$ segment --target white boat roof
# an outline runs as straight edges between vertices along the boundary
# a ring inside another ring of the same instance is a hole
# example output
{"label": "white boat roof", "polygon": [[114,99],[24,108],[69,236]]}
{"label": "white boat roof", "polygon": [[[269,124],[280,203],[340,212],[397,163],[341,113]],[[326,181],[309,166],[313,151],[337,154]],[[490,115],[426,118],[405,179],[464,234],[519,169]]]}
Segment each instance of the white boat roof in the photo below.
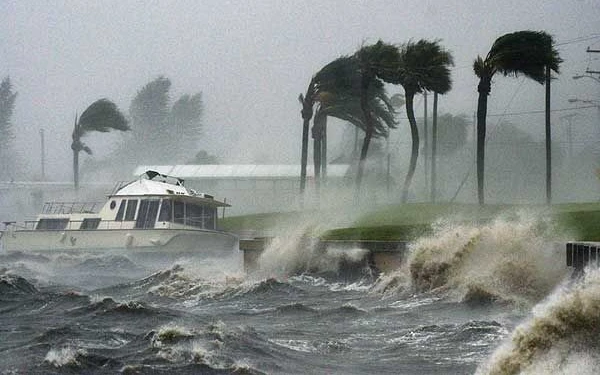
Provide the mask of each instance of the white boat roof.
{"label": "white boat roof", "polygon": [[124,185],[110,196],[172,196],[189,197],[200,200],[207,204],[220,207],[231,207],[227,203],[214,200],[213,196],[203,193],[199,193],[191,189],[186,188],[183,184],[183,180],[179,178],[158,173],[152,170],[147,170],[142,173],[138,179]]}
{"label": "white boat roof", "polygon": [[[244,164],[216,165],[166,165],[138,166],[133,173],[138,176],[148,170],[153,170],[165,175],[177,176],[183,179],[245,179],[249,178],[260,179],[287,179],[300,177],[300,165],[284,165],[278,164],[268,165]],[[349,164],[331,164],[327,166],[327,173],[328,177],[344,177],[350,168]],[[307,167],[307,176],[314,176],[313,167],[310,163]]]}
{"label": "white boat roof", "polygon": [[168,195],[172,194],[183,195],[190,195],[184,186],[170,184],[162,182],[145,179],[141,178],[132,182],[131,182],[123,187],[113,195],[117,196],[154,195]]}

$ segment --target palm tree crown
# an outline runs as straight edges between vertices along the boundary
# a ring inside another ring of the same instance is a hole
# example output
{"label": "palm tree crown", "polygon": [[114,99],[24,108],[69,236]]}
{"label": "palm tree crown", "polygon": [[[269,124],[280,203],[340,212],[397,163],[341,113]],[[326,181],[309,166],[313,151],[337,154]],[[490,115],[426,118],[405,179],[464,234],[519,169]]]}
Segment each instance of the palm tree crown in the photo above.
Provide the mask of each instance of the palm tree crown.
{"label": "palm tree crown", "polygon": [[[552,36],[542,31],[532,31],[526,30],[506,34],[496,39],[485,59],[478,56],[473,65],[474,72],[479,79],[491,78],[497,71],[507,76],[517,76],[521,74],[539,83],[543,84],[545,80],[545,71],[546,67],[557,73],[559,72],[559,66],[562,61],[557,50],[554,48],[554,44]],[[489,94],[489,87],[487,93]]]}
{"label": "palm tree crown", "polygon": [[72,135],[72,141],[71,148],[73,152],[74,185],[77,189],[79,185],[79,161],[78,156],[80,151],[84,151],[89,154],[92,153],[91,149],[81,141],[82,137],[91,131],[106,132],[113,130],[127,131],[130,130],[127,121],[122,113],[118,109],[114,103],[107,99],[99,99],[88,107],[81,115],[79,120],[75,119],[74,129]]}

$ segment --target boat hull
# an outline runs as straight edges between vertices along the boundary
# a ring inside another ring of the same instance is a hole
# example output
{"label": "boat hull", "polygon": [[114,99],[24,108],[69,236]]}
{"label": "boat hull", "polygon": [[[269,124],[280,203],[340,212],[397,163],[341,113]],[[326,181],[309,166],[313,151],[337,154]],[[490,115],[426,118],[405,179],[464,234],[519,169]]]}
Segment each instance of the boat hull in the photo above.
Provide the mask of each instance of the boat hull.
{"label": "boat hull", "polygon": [[122,249],[124,253],[153,252],[187,253],[214,255],[229,254],[238,249],[238,238],[234,234],[220,231],[204,230],[157,229],[116,229],[112,230],[66,230],[62,231],[50,230],[9,230],[4,232],[1,239],[3,250],[7,252],[17,251],[22,252],[32,251],[39,252],[66,251],[93,251],[116,250]]}

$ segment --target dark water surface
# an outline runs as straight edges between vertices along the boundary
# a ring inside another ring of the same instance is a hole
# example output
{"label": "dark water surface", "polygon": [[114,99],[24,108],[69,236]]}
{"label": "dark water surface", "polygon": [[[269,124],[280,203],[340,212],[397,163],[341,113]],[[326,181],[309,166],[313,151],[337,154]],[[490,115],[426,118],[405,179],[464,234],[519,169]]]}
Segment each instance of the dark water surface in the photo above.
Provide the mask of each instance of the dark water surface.
{"label": "dark water surface", "polygon": [[[298,271],[301,260],[289,252],[294,244],[278,245],[264,254],[271,258],[260,274],[243,274],[240,253],[227,260],[182,258],[150,266],[116,254],[0,254],[0,373],[53,373],[336,374],[452,374],[501,373],[568,373],[577,367],[579,373],[595,373],[599,364],[600,281],[595,270],[581,283],[564,282],[564,273],[556,275],[552,286],[544,284],[532,269],[511,268],[510,278],[502,273],[511,257],[500,260],[485,257],[485,264],[497,263],[492,272],[477,262],[477,254],[494,245],[496,252],[504,251],[479,231],[477,245],[472,242],[475,235],[464,228],[450,236],[441,231],[433,238],[416,244],[406,268],[378,278],[368,273],[348,278],[335,270],[335,261]],[[445,241],[445,247],[455,246],[451,256],[437,264],[427,252],[438,247],[433,240]],[[272,267],[273,260],[285,253],[296,265]],[[512,343],[511,336],[531,339],[527,351]]]}

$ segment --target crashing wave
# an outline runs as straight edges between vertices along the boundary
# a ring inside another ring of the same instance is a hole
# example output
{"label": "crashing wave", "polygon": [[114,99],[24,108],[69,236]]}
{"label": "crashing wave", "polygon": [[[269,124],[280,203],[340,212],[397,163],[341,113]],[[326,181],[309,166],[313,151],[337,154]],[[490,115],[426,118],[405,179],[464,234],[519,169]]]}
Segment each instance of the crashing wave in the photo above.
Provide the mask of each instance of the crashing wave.
{"label": "crashing wave", "polygon": [[6,273],[5,274],[6,270],[0,270],[0,296],[5,295],[29,295],[38,293],[37,288],[22,277],[17,275]]}
{"label": "crashing wave", "polygon": [[600,270],[589,271],[584,279],[570,287],[559,288],[546,302],[536,306],[532,317],[514,330],[509,340],[494,353],[489,361],[478,369],[477,374],[517,374],[562,373],[595,374],[600,373],[600,311]]}
{"label": "crashing wave", "polygon": [[561,261],[560,249],[554,248],[550,241],[555,234],[547,221],[529,213],[522,212],[513,217],[499,217],[488,223],[483,225],[444,221],[439,222],[434,225],[433,235],[421,238],[411,244],[407,262],[397,271],[381,277],[372,290],[378,292],[440,292],[469,303],[500,301],[511,301],[527,305],[540,300],[554,288],[557,282],[566,276],[566,271]]}

